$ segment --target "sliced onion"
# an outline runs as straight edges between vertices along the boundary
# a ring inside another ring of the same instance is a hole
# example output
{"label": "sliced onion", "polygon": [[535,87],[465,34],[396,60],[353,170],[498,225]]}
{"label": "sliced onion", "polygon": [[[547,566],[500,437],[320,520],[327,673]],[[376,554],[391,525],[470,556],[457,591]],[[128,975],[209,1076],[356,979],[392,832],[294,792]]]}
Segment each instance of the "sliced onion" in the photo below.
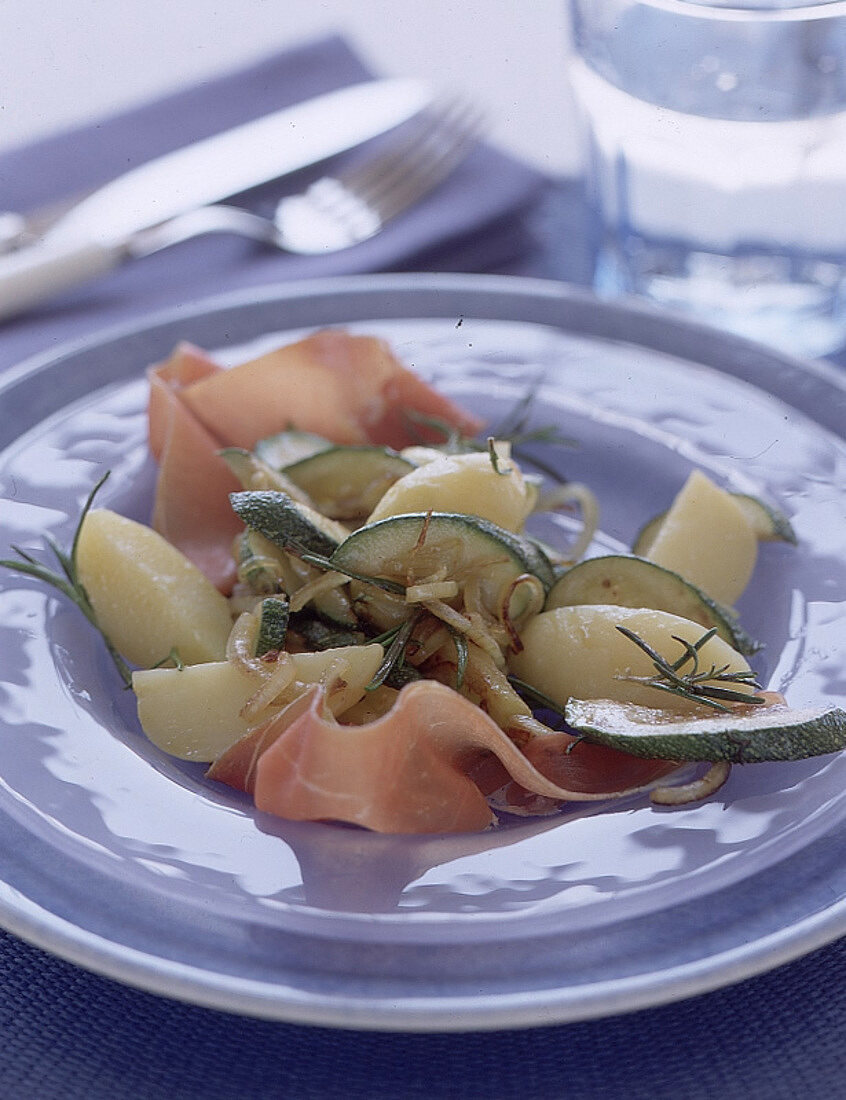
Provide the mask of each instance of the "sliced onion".
{"label": "sliced onion", "polygon": [[703,776],[691,782],[677,786],[661,787],[655,788],[650,795],[650,800],[654,803],[660,805],[681,805],[704,799],[719,790],[727,780],[731,770],[731,764],[725,761],[721,761],[713,764]]}
{"label": "sliced onion", "polygon": [[242,709],[240,714],[247,720],[254,718],[269,705],[277,700],[295,682],[295,666],[291,654],[283,651],[279,653],[277,658],[272,662],[263,662],[266,678],[259,688],[249,699]]}
{"label": "sliced onion", "polygon": [[464,678],[464,686],[484,703],[484,708],[489,715],[506,733],[518,725],[517,719],[531,719],[531,712],[527,704],[516,692],[502,669],[491,659],[489,654],[472,645],[468,651],[468,658]]}
{"label": "sliced onion", "polygon": [[[545,601],[545,592],[542,584],[538,578],[532,574],[523,573],[508,584],[503,595],[500,600],[500,618],[507,632],[509,642],[513,651],[518,654],[523,648],[519,633],[519,625],[525,620],[533,616],[543,609]],[[526,607],[516,618],[512,618],[510,611],[512,600],[519,587],[529,587],[529,598]]]}
{"label": "sliced onion", "polygon": [[315,577],[304,584],[290,596],[290,612],[298,612],[311,600],[347,583],[348,579],[345,575],[335,572],[320,573]]}
{"label": "sliced onion", "polygon": [[238,618],[234,624],[227,640],[225,652],[226,660],[242,665],[251,671],[258,671],[259,662],[255,657],[255,648],[260,625],[259,617],[252,611],[244,611]]}
{"label": "sliced onion", "polygon": [[[430,618],[424,618],[414,631],[413,639],[414,645],[409,647],[406,652],[406,661],[416,667],[422,665],[446,645],[451,642],[451,635],[438,619]],[[428,628],[429,634],[425,634]]]}
{"label": "sliced onion", "polygon": [[441,581],[416,584],[406,587],[405,602],[409,604],[424,603],[429,600],[446,600],[454,598],[459,594],[459,587],[456,581]]}
{"label": "sliced onion", "polygon": [[499,646],[490,633],[478,619],[465,616],[440,600],[429,600],[422,605],[432,614],[478,645],[500,668],[504,663],[504,658]]}
{"label": "sliced onion", "polygon": [[574,544],[567,552],[568,560],[578,561],[587,550],[595,534],[599,519],[599,508],[596,496],[588,486],[577,482],[569,482],[554,489],[540,497],[535,508],[535,512],[551,512],[574,504],[579,507],[582,520],[582,531]]}
{"label": "sliced onion", "polygon": [[[533,737],[539,736],[542,737],[550,734],[550,728],[531,715],[522,715],[518,714],[513,717],[510,722],[509,729],[505,732],[513,734],[516,730]],[[512,740],[518,740],[513,737]]]}

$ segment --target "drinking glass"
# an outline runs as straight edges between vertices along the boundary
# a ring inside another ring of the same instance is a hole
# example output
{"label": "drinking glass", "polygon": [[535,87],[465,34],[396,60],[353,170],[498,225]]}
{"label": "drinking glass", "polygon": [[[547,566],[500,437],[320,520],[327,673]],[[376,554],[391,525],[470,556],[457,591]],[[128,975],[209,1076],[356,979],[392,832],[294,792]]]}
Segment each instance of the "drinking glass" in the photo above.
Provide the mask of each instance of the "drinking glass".
{"label": "drinking glass", "polygon": [[605,297],[632,293],[800,355],[825,355],[846,344],[846,0],[732,0],[569,0],[574,46],[569,70],[587,141],[587,175],[592,203],[600,225],[594,287]]}

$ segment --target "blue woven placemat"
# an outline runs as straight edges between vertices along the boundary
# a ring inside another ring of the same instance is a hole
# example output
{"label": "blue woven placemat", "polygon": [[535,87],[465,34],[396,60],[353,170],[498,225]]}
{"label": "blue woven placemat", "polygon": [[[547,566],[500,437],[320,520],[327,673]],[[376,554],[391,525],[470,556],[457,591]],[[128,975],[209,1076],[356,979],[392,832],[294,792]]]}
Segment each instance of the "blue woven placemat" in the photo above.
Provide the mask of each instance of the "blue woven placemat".
{"label": "blue woven placemat", "polygon": [[239,1100],[289,1098],[293,1100],[524,1100],[528,1097],[604,1100],[834,1100],[846,1093],[846,940],[740,985],[681,1002],[615,1018],[521,1031],[426,1035],[359,1032],[305,1027],[238,1017],[163,999],[96,977],[5,936],[0,939],[0,1096],[22,1100]]}

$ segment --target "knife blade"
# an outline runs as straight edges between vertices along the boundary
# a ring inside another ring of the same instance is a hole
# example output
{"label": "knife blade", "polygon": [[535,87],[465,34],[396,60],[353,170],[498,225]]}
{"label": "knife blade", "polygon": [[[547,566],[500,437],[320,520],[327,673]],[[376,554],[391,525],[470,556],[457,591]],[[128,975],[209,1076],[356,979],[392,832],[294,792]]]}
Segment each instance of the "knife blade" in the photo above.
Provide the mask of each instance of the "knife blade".
{"label": "knife blade", "polygon": [[11,317],[54,293],[111,270],[126,258],[126,245],[133,235],[185,212],[235,195],[259,185],[314,165],[392,129],[421,111],[432,99],[432,92],[423,81],[398,78],[365,82],[319,96],[197,142],[146,163],[98,189],[58,219],[38,242],[0,259],[0,319]]}

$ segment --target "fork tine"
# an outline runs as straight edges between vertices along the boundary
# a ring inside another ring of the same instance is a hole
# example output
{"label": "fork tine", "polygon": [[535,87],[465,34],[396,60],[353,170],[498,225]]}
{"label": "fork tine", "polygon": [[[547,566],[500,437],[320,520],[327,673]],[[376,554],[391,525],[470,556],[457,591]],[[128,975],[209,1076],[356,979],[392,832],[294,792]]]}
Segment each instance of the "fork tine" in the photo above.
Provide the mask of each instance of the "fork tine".
{"label": "fork tine", "polygon": [[395,145],[375,158],[336,175],[338,182],[363,197],[372,193],[374,185],[387,184],[403,172],[403,168],[422,159],[433,145],[443,141],[445,135],[459,129],[470,116],[471,109],[457,100],[442,100],[425,111],[411,131],[405,134],[400,144]]}
{"label": "fork tine", "polygon": [[478,123],[471,127],[467,121],[432,135],[431,140],[421,143],[416,151],[398,166],[394,178],[379,183],[364,200],[385,220],[395,216],[404,209],[421,198],[449,175],[466,154],[470,146],[475,142],[478,130]]}
{"label": "fork tine", "polygon": [[421,198],[441,182],[465,156],[480,131],[481,113],[458,101],[449,101],[424,113],[415,126],[387,151],[356,168],[317,180],[303,193],[283,199],[277,208],[280,247],[299,252],[326,252],[348,247],[376,234],[387,221]]}

